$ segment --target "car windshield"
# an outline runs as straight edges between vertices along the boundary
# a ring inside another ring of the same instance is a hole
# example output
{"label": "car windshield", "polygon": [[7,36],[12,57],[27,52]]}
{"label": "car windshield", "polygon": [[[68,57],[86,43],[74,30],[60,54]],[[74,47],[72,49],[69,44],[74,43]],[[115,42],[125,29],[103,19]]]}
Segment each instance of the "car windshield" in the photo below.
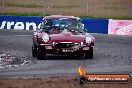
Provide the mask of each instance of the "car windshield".
{"label": "car windshield", "polygon": [[70,31],[75,31],[82,32],[83,26],[80,20],[73,19],[63,18],[60,18],[56,19],[45,19],[45,24],[43,28],[47,30],[55,29],[56,30],[62,30],[66,29]]}

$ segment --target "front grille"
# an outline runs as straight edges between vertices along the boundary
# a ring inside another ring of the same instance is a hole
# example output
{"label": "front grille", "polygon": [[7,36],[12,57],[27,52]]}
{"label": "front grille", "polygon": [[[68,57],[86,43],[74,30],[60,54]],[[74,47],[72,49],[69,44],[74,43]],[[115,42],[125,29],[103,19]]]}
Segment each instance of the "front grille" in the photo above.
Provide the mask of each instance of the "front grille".
{"label": "front grille", "polygon": [[59,49],[64,48],[72,48],[76,46],[77,47],[79,47],[79,44],[71,43],[57,43],[56,45],[55,43],[55,48]]}

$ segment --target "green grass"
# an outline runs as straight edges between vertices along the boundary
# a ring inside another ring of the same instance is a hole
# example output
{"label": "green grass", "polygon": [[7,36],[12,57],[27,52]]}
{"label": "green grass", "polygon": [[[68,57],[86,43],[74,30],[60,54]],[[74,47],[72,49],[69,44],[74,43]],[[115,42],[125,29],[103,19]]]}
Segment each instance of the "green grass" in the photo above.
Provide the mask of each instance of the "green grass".
{"label": "green grass", "polygon": [[[82,18],[92,18],[105,19],[117,19],[128,20],[132,20],[132,17],[120,16],[109,16],[105,17],[90,15],[92,16],[79,16]],[[32,12],[28,13],[15,13],[9,12],[5,12],[4,15],[13,16],[44,16],[44,13],[36,13]],[[1,11],[0,14],[1,15],[3,15]],[[46,14],[46,16],[49,15],[51,14]]]}
{"label": "green grass", "polygon": [[[37,12],[39,13],[34,12],[36,13],[32,12],[26,13],[28,12],[19,13],[7,12],[5,12],[4,15],[13,16],[42,16],[46,15],[43,13],[42,13]],[[4,14],[0,12],[0,15],[2,15]],[[45,14],[47,15],[49,15],[49,14]]]}
{"label": "green grass", "polygon": [[63,5],[59,4],[61,5],[57,4],[55,4],[50,7],[57,8],[64,8],[65,9],[70,8],[68,9],[73,8],[77,8],[81,6],[77,5],[69,5],[71,4],[67,5]]}
{"label": "green grass", "polygon": [[91,15],[93,16],[79,16],[82,18],[93,18],[106,19],[113,19],[126,20],[132,20],[132,17],[122,16],[104,16],[106,17],[99,16],[95,16]]}

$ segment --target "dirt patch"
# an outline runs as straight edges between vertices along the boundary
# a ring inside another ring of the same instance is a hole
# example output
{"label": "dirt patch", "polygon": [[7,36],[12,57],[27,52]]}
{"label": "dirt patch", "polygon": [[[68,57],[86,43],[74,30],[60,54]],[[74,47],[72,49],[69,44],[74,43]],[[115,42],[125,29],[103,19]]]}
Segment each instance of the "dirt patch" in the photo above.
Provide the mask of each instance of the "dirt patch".
{"label": "dirt patch", "polygon": [[16,67],[25,66],[31,64],[31,61],[22,59],[9,55],[4,54],[0,54],[0,68],[12,68]]}
{"label": "dirt patch", "polygon": [[3,79],[2,77],[0,80],[0,88],[132,88],[132,82],[127,84],[104,84],[106,83],[98,84],[87,84],[81,85],[77,84],[76,80],[73,78],[66,77],[62,78],[52,77],[50,78],[35,78],[23,79],[11,78],[13,79],[9,78],[11,79],[7,78],[9,79],[5,78]]}

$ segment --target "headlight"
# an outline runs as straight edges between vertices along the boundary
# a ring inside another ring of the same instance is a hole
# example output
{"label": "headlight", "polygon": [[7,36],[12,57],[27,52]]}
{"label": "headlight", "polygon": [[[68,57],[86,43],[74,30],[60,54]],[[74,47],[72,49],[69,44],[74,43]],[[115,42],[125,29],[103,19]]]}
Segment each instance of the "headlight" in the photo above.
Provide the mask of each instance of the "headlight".
{"label": "headlight", "polygon": [[50,38],[48,34],[44,34],[44,36],[42,38],[45,43],[49,42]]}
{"label": "headlight", "polygon": [[86,43],[91,43],[92,42],[92,38],[90,37],[86,37],[85,40]]}

